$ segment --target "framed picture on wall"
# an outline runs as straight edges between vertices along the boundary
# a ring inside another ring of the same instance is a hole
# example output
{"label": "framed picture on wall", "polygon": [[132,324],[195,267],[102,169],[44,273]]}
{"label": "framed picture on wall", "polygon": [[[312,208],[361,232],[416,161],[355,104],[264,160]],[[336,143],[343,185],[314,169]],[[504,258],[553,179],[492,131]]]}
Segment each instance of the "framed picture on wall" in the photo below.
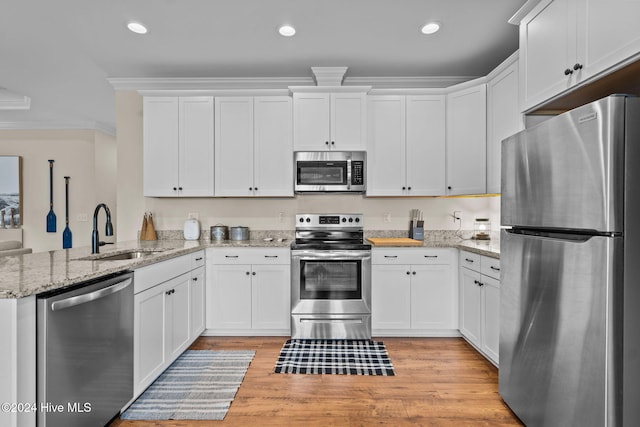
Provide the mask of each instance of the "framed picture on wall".
{"label": "framed picture on wall", "polygon": [[0,225],[4,225],[5,228],[10,228],[11,226],[18,227],[22,225],[22,213],[23,209],[22,198],[22,160],[20,156],[0,156],[0,213],[4,213],[2,218],[0,218]]}

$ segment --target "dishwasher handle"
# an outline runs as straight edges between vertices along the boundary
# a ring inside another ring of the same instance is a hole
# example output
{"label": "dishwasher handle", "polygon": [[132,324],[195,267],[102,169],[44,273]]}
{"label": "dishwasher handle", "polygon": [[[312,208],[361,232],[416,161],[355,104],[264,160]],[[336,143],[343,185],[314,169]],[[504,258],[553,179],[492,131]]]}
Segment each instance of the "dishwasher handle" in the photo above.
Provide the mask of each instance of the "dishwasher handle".
{"label": "dishwasher handle", "polygon": [[132,277],[111,286],[92,292],[88,294],[84,294],[68,298],[51,303],[51,311],[57,311],[61,310],[96,300],[102,298],[120,291],[132,284]]}

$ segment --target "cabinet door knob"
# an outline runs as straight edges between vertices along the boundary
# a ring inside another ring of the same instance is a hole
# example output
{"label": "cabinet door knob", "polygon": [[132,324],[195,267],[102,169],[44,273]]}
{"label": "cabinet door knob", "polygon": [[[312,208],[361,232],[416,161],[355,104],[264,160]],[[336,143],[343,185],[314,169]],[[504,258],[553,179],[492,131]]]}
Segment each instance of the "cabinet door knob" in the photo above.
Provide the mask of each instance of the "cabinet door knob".
{"label": "cabinet door knob", "polygon": [[407,189],[410,190],[412,189],[410,185]]}
{"label": "cabinet door knob", "polygon": [[325,144],[328,145],[329,145],[329,141],[325,141]]}
{"label": "cabinet door knob", "polygon": [[414,271],[411,273],[414,275],[416,275],[416,272]]}
{"label": "cabinet door knob", "polygon": [[335,142],[333,141],[331,141],[331,145],[335,145]]}
{"label": "cabinet door knob", "polygon": [[173,190],[176,191],[177,191],[177,187],[173,187]]}
{"label": "cabinet door knob", "polygon": [[247,270],[246,275],[250,275],[250,271],[249,273]]}
{"label": "cabinet door knob", "polygon": [[410,272],[408,271],[405,273],[408,275],[410,275]]}
{"label": "cabinet door knob", "polygon": [[255,276],[256,274],[256,272],[252,272],[252,275]]}
{"label": "cabinet door knob", "polygon": [[448,186],[447,188],[448,190],[452,190],[452,186]]}
{"label": "cabinet door knob", "polygon": [[198,280],[197,276],[196,278],[195,276],[193,279],[194,282],[197,282]]}
{"label": "cabinet door knob", "polygon": [[577,63],[573,66],[573,70],[577,71],[583,68],[583,65],[578,63]]}
{"label": "cabinet door knob", "polygon": [[402,190],[406,190],[406,187],[404,186],[403,185]]}
{"label": "cabinet door knob", "polygon": [[253,191],[253,187],[249,187],[249,191]]}
{"label": "cabinet door knob", "polygon": [[573,72],[573,70],[569,68],[567,68],[566,70],[565,68],[564,74],[567,76],[572,74]]}
{"label": "cabinet door knob", "polygon": [[254,191],[258,191],[258,187],[254,187]]}
{"label": "cabinet door knob", "polygon": [[178,188],[181,192],[183,189],[183,187],[178,187]]}

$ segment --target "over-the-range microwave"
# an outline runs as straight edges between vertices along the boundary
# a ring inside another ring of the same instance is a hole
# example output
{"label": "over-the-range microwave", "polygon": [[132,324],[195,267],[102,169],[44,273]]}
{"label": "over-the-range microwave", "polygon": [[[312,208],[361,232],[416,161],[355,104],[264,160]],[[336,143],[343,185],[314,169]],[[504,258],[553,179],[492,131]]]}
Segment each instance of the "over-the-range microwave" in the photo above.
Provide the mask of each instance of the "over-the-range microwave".
{"label": "over-the-range microwave", "polygon": [[366,152],[362,151],[296,151],[294,155],[295,182],[294,189],[296,193],[364,193],[366,188],[365,184],[366,174]]}

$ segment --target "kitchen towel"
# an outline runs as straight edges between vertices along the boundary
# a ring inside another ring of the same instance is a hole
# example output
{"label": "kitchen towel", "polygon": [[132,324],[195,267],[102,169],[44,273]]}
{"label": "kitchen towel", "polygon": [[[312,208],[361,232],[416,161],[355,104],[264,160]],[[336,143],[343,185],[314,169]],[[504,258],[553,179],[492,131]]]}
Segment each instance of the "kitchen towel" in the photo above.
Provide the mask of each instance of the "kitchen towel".
{"label": "kitchen towel", "polygon": [[369,340],[288,340],[283,347],[276,363],[275,373],[329,374],[362,375],[370,375],[391,376],[395,375],[393,366],[383,343]]}
{"label": "kitchen towel", "polygon": [[201,350],[186,350],[119,418],[133,420],[223,420],[232,402],[254,356],[256,351],[246,350],[220,351]]}

